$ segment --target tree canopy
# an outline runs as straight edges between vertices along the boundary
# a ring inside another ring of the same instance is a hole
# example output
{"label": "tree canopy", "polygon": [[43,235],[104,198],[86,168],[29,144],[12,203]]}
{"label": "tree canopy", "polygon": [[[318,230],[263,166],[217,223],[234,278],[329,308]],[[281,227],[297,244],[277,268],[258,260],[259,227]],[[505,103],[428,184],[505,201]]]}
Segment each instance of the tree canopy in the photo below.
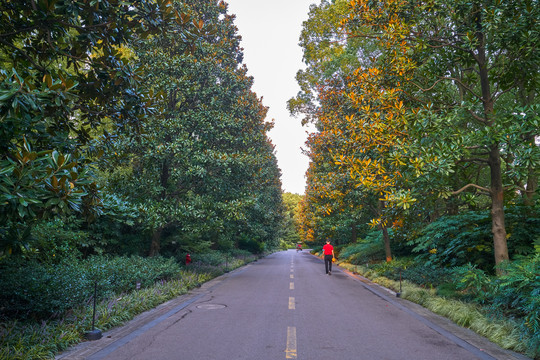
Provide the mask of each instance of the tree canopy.
{"label": "tree canopy", "polygon": [[[266,108],[251,88],[253,80],[247,76],[234,19],[223,1],[179,1],[145,0],[97,2],[29,0],[3,2],[0,6],[2,17],[0,28],[0,61],[2,65],[0,93],[1,136],[0,203],[2,254],[27,253],[37,246],[33,230],[36,225],[59,215],[70,229],[84,232],[90,240],[74,245],[86,252],[118,251],[126,247],[146,249],[143,253],[157,255],[162,249],[174,253],[197,248],[247,248],[255,252],[277,244],[282,218],[281,182],[273,147],[266,134],[273,124],[265,120]],[[116,228],[115,241],[110,240],[111,228]],[[130,240],[123,237],[121,227],[131,235]],[[137,236],[137,243],[129,244]]]}
{"label": "tree canopy", "polygon": [[505,227],[505,207],[521,203],[534,207],[538,195],[537,184],[540,155],[538,143],[538,99],[537,92],[539,59],[536,47],[538,32],[532,29],[540,16],[534,2],[508,2],[460,1],[451,3],[439,1],[417,4],[399,0],[363,1],[345,1],[325,1],[313,6],[301,37],[307,69],[297,73],[301,91],[289,104],[291,112],[305,114],[305,121],[313,121],[319,130],[308,139],[311,163],[308,173],[308,188],[303,210],[307,234],[335,232],[343,224],[360,219],[362,213],[371,218],[371,225],[384,233],[387,260],[391,258],[387,228],[423,226],[445,214],[453,214],[470,209],[490,209],[495,265],[510,258],[507,241],[511,235]]}

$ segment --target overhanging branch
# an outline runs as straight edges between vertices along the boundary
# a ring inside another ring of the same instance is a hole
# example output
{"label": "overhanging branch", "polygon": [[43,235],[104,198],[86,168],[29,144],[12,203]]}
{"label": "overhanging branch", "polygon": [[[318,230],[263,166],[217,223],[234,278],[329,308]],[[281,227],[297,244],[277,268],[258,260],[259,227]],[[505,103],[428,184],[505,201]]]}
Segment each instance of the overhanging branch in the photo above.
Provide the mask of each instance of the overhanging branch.
{"label": "overhanging branch", "polygon": [[487,188],[474,184],[469,184],[467,185],[466,185],[460,189],[451,193],[452,195],[456,195],[459,194],[467,189],[471,187],[473,187],[489,195],[491,194],[491,190]]}

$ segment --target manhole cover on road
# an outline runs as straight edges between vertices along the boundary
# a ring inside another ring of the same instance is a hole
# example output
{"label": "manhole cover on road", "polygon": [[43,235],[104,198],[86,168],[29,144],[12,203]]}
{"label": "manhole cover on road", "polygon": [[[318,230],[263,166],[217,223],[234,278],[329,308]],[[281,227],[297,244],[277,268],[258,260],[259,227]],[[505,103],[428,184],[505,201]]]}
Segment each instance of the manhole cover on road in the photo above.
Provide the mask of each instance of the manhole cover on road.
{"label": "manhole cover on road", "polygon": [[225,308],[227,306],[220,304],[202,304],[195,306],[199,309],[205,309],[212,310]]}

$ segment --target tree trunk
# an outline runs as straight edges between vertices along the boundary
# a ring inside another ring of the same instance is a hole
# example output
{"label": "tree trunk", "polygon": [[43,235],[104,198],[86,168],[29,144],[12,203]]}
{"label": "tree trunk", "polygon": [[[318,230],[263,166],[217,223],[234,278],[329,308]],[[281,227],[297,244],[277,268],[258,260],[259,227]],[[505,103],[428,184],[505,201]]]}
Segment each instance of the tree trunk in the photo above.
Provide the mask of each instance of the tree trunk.
{"label": "tree trunk", "polygon": [[151,257],[159,255],[160,248],[160,244],[161,236],[163,229],[164,228],[160,227],[156,229],[152,235],[152,239],[151,243],[149,256]]}
{"label": "tree trunk", "polygon": [[[498,141],[496,141],[490,146],[489,153],[490,178],[491,182],[490,189],[492,202],[491,207],[493,240],[494,246],[495,265],[499,265],[502,262],[509,259],[507,244],[505,224],[504,201],[504,188],[502,182],[502,175],[500,149]],[[478,12],[477,19],[477,31],[476,35],[478,40],[477,54],[476,58],[478,65],[478,71],[481,89],[485,125],[492,127],[496,125],[496,118],[494,118],[494,99],[491,92],[488,64],[485,45],[486,39],[481,22],[481,12]],[[499,275],[503,272],[497,268],[497,274]]]}
{"label": "tree trunk", "polygon": [[[504,190],[502,182],[501,161],[498,143],[492,146],[489,157],[489,162],[491,174],[491,192],[492,204],[491,208],[492,222],[492,229],[494,245],[495,264],[497,265],[504,261],[509,259],[507,244],[505,225],[504,200]],[[497,270],[497,274],[501,275],[501,271]]]}
{"label": "tree trunk", "polygon": [[[388,232],[387,227],[385,223],[381,222],[380,226],[383,236],[384,247],[385,249],[386,262],[388,262],[392,261],[392,257],[390,245],[390,238]],[[382,217],[383,209],[385,208],[385,204],[381,199],[378,203],[378,207],[379,217]]]}
{"label": "tree trunk", "polygon": [[357,242],[357,221],[355,220],[351,226],[351,241],[353,244]]}
{"label": "tree trunk", "polygon": [[529,170],[525,194],[524,203],[529,206],[534,206],[535,204],[534,196],[538,188],[538,175],[537,177],[536,169],[532,168],[529,168]]}
{"label": "tree trunk", "polygon": [[390,238],[388,232],[387,227],[383,225],[381,225],[381,228],[383,236],[386,259],[386,262],[390,262],[392,261],[392,257],[390,245]]}

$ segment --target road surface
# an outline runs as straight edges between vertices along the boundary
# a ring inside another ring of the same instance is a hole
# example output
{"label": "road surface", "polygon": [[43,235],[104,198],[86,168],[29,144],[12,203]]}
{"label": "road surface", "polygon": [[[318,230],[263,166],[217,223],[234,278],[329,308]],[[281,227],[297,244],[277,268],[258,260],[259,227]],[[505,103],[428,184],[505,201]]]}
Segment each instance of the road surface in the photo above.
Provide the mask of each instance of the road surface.
{"label": "road surface", "polygon": [[77,350],[61,355],[58,359],[121,360],[227,360],[238,359],[261,360],[297,359],[308,360],[348,359],[353,360],[465,360],[513,359],[501,349],[500,356],[489,354],[406,307],[406,301],[396,298],[378,286],[360,280],[336,267],[330,276],[325,274],[323,262],[309,253],[290,250],[273,254],[208,284],[180,302],[175,303],[148,318],[127,326],[125,331],[117,331]]}

